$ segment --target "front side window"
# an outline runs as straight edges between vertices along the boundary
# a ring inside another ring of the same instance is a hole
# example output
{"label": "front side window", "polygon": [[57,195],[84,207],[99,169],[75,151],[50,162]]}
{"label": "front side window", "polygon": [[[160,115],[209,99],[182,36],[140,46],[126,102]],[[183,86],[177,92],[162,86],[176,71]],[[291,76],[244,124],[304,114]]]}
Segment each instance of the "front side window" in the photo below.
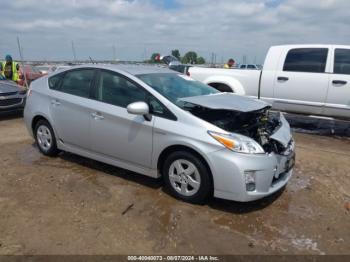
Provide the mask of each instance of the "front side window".
{"label": "front side window", "polygon": [[150,113],[157,116],[174,120],[176,119],[172,113],[156,98],[141,87],[137,85],[125,78],[115,73],[106,71],[101,71],[100,78],[98,83],[97,94],[97,100],[102,102],[121,107],[126,108],[130,103],[143,101],[147,103],[149,106]]}
{"label": "front side window", "polygon": [[82,97],[89,98],[91,85],[93,81],[95,71],[90,69],[78,69],[80,70],[75,70],[66,72],[61,86],[60,91],[70,94]]}
{"label": "front side window", "polygon": [[283,71],[302,72],[321,73],[325,72],[326,65],[328,52],[328,48],[300,48],[296,49],[291,49],[288,53],[284,64]]}
{"label": "front side window", "polygon": [[130,103],[142,101],[146,102],[146,98],[147,94],[145,90],[134,84],[134,83],[119,75],[114,73],[105,71],[101,71],[100,78],[98,84],[98,90],[97,99],[102,102],[126,108]]}
{"label": "front side window", "polygon": [[350,49],[335,49],[334,68],[334,73],[337,74],[345,74],[349,75],[350,73]]}

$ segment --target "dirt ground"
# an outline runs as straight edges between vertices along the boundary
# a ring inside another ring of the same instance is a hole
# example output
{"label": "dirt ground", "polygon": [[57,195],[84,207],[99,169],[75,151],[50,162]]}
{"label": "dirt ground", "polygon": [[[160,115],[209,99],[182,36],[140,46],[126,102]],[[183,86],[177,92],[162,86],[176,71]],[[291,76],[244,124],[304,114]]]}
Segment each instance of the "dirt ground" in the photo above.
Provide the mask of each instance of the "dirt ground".
{"label": "dirt ground", "polygon": [[174,199],[163,192],[160,181],[152,179],[71,154],[65,153],[56,158],[49,158],[41,155],[28,135],[21,118],[0,118],[0,254],[262,254],[350,254],[350,210],[350,178],[350,140],[303,134],[295,134],[297,145],[297,161],[294,175],[284,191],[263,200],[252,203],[239,203],[214,199],[207,205],[199,206],[184,203]]}

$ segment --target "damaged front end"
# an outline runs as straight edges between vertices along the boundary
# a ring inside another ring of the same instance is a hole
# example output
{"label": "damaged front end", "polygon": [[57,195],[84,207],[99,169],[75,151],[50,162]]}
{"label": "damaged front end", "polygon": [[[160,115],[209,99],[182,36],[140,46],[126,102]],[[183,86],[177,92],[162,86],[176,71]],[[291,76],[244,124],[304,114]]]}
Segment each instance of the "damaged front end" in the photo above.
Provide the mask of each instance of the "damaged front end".
{"label": "damaged front end", "polygon": [[182,99],[182,108],[196,116],[228,132],[242,135],[250,138],[257,142],[263,149],[265,153],[273,153],[285,155],[294,150],[294,143],[292,139],[289,125],[282,114],[278,112],[271,112],[268,104],[262,101],[248,98],[226,93],[205,96],[191,97]]}

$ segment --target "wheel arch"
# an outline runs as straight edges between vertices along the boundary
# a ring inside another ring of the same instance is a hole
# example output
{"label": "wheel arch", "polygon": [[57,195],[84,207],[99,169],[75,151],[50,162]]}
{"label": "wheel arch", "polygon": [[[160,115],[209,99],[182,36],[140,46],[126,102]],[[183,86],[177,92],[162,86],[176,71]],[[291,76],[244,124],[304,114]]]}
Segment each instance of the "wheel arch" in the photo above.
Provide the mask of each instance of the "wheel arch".
{"label": "wheel arch", "polygon": [[40,120],[44,120],[48,122],[51,126],[52,127],[51,123],[50,122],[47,118],[42,115],[36,115],[32,120],[31,124],[31,128],[34,135],[34,130],[36,126],[36,125]]}
{"label": "wheel arch", "polygon": [[34,132],[35,127],[38,122],[38,121],[43,120],[47,121],[50,125],[53,130],[58,145],[58,135],[56,130],[55,127],[47,116],[43,114],[38,114],[34,116],[30,124],[31,125],[31,129],[33,136],[35,136],[35,132]]}
{"label": "wheel arch", "polygon": [[[239,95],[245,95],[246,93],[244,88],[241,82],[234,78],[229,76],[213,76],[208,78],[203,81],[204,83],[213,87],[217,89],[222,92],[231,92],[235,93]],[[219,86],[223,87],[223,91],[218,88]]]}
{"label": "wheel arch", "polygon": [[196,150],[190,147],[183,145],[178,144],[180,145],[172,145],[165,148],[160,154],[157,161],[157,168],[160,175],[162,176],[162,171],[165,160],[170,154],[174,152],[183,151],[191,153],[199,158],[203,163],[206,167],[210,175],[211,181],[213,187],[214,189],[214,181],[212,172],[208,162],[205,157]]}

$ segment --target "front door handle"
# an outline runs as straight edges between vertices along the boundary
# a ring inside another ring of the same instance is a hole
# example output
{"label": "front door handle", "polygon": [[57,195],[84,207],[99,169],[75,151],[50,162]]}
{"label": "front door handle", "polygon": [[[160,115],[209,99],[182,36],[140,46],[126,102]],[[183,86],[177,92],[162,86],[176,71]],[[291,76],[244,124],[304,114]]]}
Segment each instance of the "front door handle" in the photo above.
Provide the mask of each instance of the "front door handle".
{"label": "front door handle", "polygon": [[58,100],[54,99],[56,100],[52,100],[51,103],[51,104],[55,106],[59,106],[61,104]]}
{"label": "front door handle", "polygon": [[331,82],[335,85],[346,85],[347,83],[347,81],[339,80],[334,80]]}
{"label": "front door handle", "polygon": [[103,120],[104,118],[100,113],[96,112],[94,113],[92,113],[91,116],[96,120]]}
{"label": "front door handle", "polygon": [[284,77],[280,76],[276,79],[279,81],[281,81],[285,82],[289,80],[289,78],[288,77]]}

